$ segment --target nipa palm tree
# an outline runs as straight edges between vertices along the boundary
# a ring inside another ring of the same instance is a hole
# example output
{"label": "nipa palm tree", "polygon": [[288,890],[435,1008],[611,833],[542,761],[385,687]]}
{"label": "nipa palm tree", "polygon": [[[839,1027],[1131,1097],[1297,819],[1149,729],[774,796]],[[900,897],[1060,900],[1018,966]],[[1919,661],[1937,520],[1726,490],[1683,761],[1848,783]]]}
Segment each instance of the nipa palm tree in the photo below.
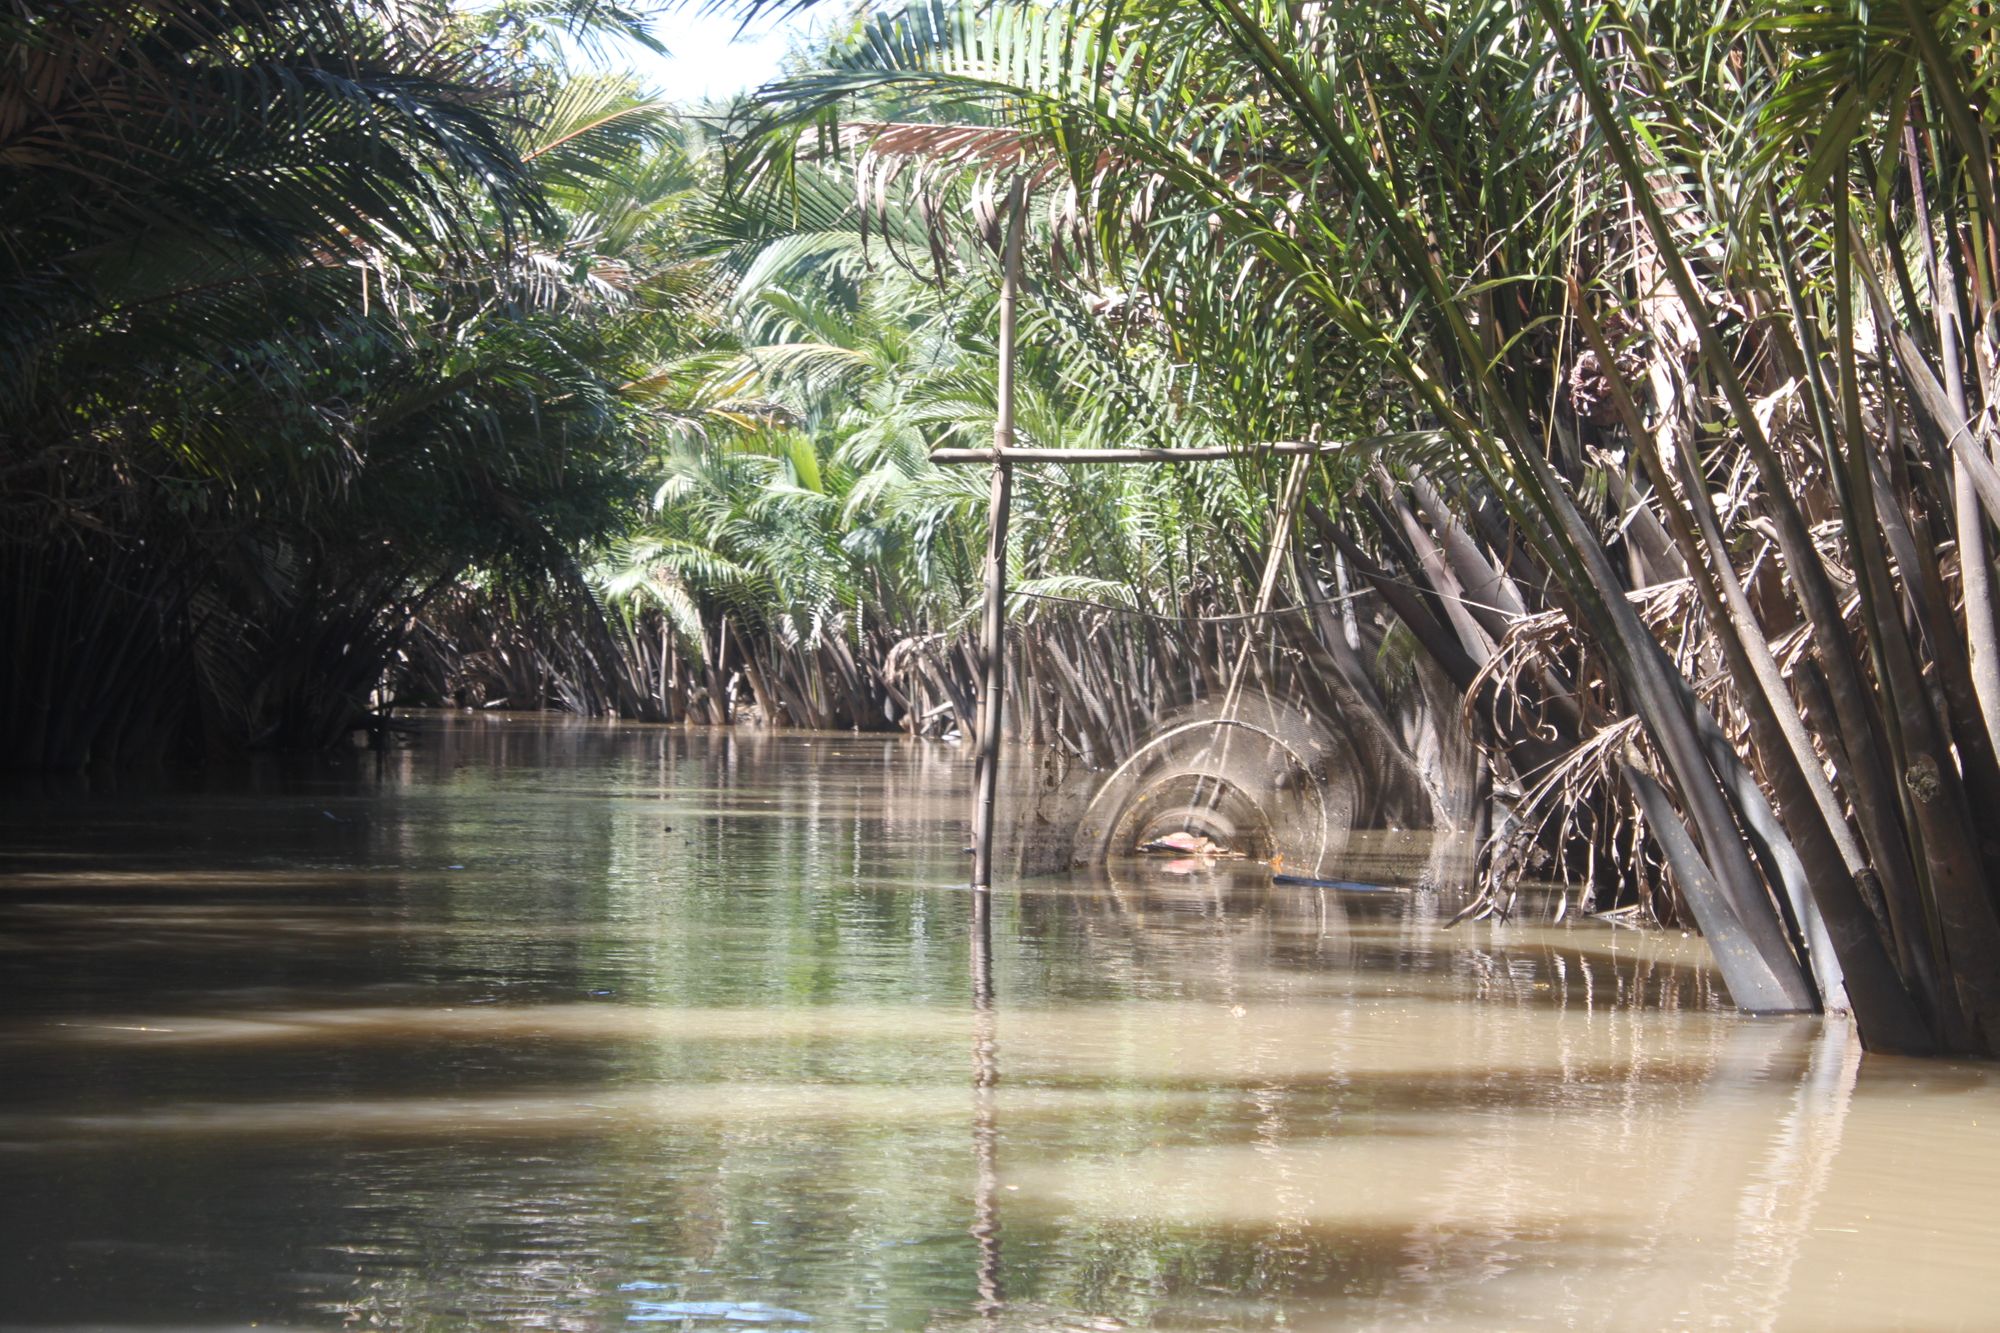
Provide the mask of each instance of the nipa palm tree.
{"label": "nipa palm tree", "polygon": [[[2000,1028],[2000,851],[1978,815],[1998,796],[1989,525],[1999,510],[1987,412],[1994,206],[1982,16],[1969,6],[1761,10],[1738,22],[1685,4],[1362,5],[1337,9],[1211,0],[1201,4],[918,9],[874,23],[851,52],[771,94],[786,127],[815,123],[803,144],[851,143],[863,161],[919,151],[907,125],[835,124],[859,95],[1013,126],[1047,182],[1055,226],[1098,267],[1155,304],[1173,342],[1209,379],[1281,384],[1327,435],[1372,440],[1369,464],[1326,479],[1319,529],[1353,567],[1384,549],[1454,576],[1397,610],[1442,666],[1467,655],[1507,702],[1529,694],[1555,730],[1569,729],[1638,812],[1718,949],[1736,955],[1738,1000],[1783,1008],[1845,993],[1873,1047],[1993,1052]],[[977,170],[979,150],[940,125],[921,150]],[[1530,653],[1538,597],[1566,629],[1565,647]],[[1480,607],[1465,592],[1476,583],[1513,590]]]}

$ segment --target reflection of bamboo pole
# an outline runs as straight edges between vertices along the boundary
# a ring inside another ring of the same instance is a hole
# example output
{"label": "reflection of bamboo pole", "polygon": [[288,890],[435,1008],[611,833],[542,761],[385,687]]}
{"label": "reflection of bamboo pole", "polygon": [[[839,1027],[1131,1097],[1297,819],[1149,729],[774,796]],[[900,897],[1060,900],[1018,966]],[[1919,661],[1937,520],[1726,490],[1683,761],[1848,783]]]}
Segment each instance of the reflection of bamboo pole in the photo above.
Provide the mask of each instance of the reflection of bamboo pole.
{"label": "reflection of bamboo pole", "polygon": [[1025,213],[1024,186],[1017,179],[1008,196],[1008,225],[999,301],[997,408],[989,514],[989,535],[985,573],[985,601],[982,630],[983,680],[978,723],[972,884],[975,889],[990,887],[993,833],[1002,724],[1005,675],[1005,616],[1007,531],[1011,499],[1012,463],[1005,455],[1014,437],[1015,322]]}
{"label": "reflection of bamboo pole", "polygon": [[991,892],[980,888],[974,892],[971,928],[971,962],[974,1011],[973,1074],[973,1143],[975,1162],[974,1220],[970,1230],[978,1249],[976,1280],[979,1313],[991,1322],[1005,1302],[1001,1279],[1001,1249],[998,1201],[996,1088],[999,1080],[991,944]]}

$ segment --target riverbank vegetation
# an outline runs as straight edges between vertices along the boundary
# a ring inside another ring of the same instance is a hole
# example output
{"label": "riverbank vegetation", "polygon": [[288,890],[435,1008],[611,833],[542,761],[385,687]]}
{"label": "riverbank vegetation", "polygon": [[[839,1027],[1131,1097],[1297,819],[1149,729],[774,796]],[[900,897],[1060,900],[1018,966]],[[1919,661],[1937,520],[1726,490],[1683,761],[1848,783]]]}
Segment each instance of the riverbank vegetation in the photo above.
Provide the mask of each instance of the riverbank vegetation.
{"label": "riverbank vegetation", "polygon": [[[1740,20],[1677,6],[1567,10],[1555,4],[1325,9],[1215,4],[998,11],[916,10],[879,23],[851,57],[779,91],[785,112],[872,159],[923,159],[1040,178],[1054,234],[1151,299],[1164,338],[1212,379],[1252,382],[1286,417],[1249,419],[1262,439],[1305,431],[1362,442],[1326,482],[1349,514],[1376,506],[1373,540],[1409,539],[1407,577],[1458,608],[1438,656],[1502,668],[1461,682],[1541,705],[1526,738],[1560,752],[1517,766],[1525,775],[1590,754],[1617,805],[1642,811],[1684,894],[1764,963],[1776,1006],[1832,986],[1831,953],[1869,1038],[1882,1045],[1986,1050],[2000,1018],[2000,848],[1983,829],[1996,791],[1993,620],[1986,544],[1994,477],[1982,400],[1991,375],[1993,188],[1979,21],[1969,10],[1764,10]],[[972,115],[926,134],[851,119],[846,99],[885,88]],[[1556,616],[1579,652],[1536,653],[1529,638],[1538,616]],[[799,141],[783,128],[769,142],[782,162]],[[1813,915],[1829,932],[1812,973]]]}
{"label": "riverbank vegetation", "polygon": [[[1509,809],[1481,848],[1489,893],[1520,873],[1573,881],[1598,908],[1675,889],[1765,1008],[1848,1001],[1875,1047],[1993,1053],[2000,1030],[2000,662],[1990,552],[2000,481],[1992,450],[1999,228],[1986,16],[1971,6],[1715,11],[1679,3],[1300,6],[1157,2],[885,11],[727,117],[678,118],[611,84],[534,61],[526,16],[364,18],[343,7],[72,9],[0,33],[42,76],[4,107],[10,323],[0,396],[10,728],[27,763],[71,766],[232,745],[325,743],[388,698],[569,708],[661,720],[972,733],[984,478],[926,455],[991,442],[996,401],[993,305],[1008,188],[1027,192],[1018,441],[1049,448],[1229,446],[1240,454],[1208,465],[1020,468],[1012,533],[1011,715],[1019,737],[1108,763],[1174,708],[1227,696],[1241,676],[1341,725],[1411,822],[1470,816],[1445,754],[1462,724]],[[91,173],[56,165],[54,145],[105,160]],[[1273,440],[1340,445],[1312,456],[1258,450]]]}
{"label": "riverbank vegetation", "polygon": [[[575,553],[637,512],[643,459],[672,395],[634,390],[700,323],[634,315],[700,306],[661,239],[677,199],[673,124],[618,81],[579,79],[545,60],[547,27],[608,36],[606,15],[547,6],[464,15],[442,4],[370,9],[330,0],[105,2],[16,8],[0,24],[9,75],[0,96],[0,290],[10,317],[0,335],[0,529],[7,583],[0,611],[0,706],[12,764],[56,768],[189,757],[248,746],[323,746],[347,733],[419,608],[471,568],[508,588],[575,582]],[[615,188],[635,202],[621,215],[605,211]]]}

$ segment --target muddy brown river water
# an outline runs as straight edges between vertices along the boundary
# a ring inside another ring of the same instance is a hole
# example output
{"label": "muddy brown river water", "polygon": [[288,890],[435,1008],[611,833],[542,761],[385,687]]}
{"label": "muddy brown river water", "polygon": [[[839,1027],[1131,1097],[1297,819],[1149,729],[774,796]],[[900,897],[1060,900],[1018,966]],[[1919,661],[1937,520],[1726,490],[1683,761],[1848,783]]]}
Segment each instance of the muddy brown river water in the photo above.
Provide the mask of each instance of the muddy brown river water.
{"label": "muddy brown river water", "polygon": [[1590,925],[1461,925],[1428,893],[1364,898],[1271,884],[1254,866],[1170,876],[1154,865],[1001,885],[992,906],[991,1004],[976,1004],[962,840],[969,767],[953,749],[867,736],[768,736],[481,717],[431,720],[414,749],[122,784],[11,789],[0,815],[0,1329],[1297,1329],[1443,1327],[2000,1328],[2000,1075],[1985,1067],[1861,1057],[1842,1021],[1744,1019],[1729,1009],[1699,939]]}

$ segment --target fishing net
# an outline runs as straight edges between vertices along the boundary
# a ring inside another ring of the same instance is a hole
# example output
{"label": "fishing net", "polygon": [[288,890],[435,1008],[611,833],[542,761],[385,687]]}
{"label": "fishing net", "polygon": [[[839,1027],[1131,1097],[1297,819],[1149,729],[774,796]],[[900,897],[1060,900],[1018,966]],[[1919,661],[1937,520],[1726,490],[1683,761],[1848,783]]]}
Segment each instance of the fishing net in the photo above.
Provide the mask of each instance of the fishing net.
{"label": "fishing net", "polygon": [[999,829],[1002,862],[1022,876],[1111,863],[1150,852],[1176,859],[1251,859],[1298,878],[1462,884],[1469,874],[1479,828],[1478,763],[1456,692],[1421,660],[1405,664],[1392,695],[1358,690],[1302,607],[1251,616],[1160,617],[1111,606],[1079,607],[1072,602],[1052,614],[1028,615],[1009,632],[1011,735],[1028,746],[1009,748],[1003,763],[1014,765]]}

